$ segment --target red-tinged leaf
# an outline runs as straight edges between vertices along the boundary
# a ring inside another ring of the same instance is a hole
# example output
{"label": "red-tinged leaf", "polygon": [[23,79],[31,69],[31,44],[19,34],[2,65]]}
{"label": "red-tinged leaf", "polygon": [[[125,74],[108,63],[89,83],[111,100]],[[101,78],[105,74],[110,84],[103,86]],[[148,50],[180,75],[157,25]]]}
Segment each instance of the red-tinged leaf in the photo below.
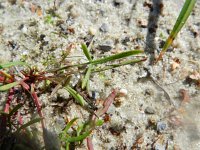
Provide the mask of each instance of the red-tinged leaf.
{"label": "red-tinged leaf", "polygon": [[5,113],[9,113],[10,104],[14,96],[14,90],[12,87],[9,91],[8,96],[4,110]]}
{"label": "red-tinged leaf", "polygon": [[[41,105],[39,101],[39,99],[36,92],[34,90],[34,86],[36,85],[32,84],[31,85],[31,95],[34,102],[37,108],[38,113],[41,118],[43,118],[43,115],[41,109]],[[41,120],[42,125],[43,129],[45,127],[44,124],[44,120]]]}
{"label": "red-tinged leaf", "polygon": [[24,82],[25,81],[20,81],[20,83],[24,89],[28,91],[30,89],[29,85]]}
{"label": "red-tinged leaf", "polygon": [[87,140],[87,144],[88,150],[94,150],[92,142],[92,140],[89,136],[86,140]]}
{"label": "red-tinged leaf", "polygon": [[101,109],[97,110],[96,115],[101,116],[106,113],[108,109],[113,102],[118,93],[118,90],[116,89],[114,90],[113,90],[111,94],[107,97],[103,105],[104,107]]}

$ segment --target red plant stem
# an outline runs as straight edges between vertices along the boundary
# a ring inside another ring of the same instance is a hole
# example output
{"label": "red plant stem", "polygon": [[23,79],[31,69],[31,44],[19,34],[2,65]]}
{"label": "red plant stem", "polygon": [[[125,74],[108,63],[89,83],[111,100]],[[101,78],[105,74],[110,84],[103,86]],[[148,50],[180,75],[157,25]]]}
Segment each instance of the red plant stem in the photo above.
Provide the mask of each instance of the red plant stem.
{"label": "red plant stem", "polygon": [[92,140],[89,136],[86,140],[87,140],[87,144],[88,150],[94,150],[92,142]]}
{"label": "red plant stem", "polygon": [[[41,118],[43,118],[43,114],[41,110],[41,105],[38,97],[35,91],[34,90],[34,84],[31,84],[31,95],[37,108],[38,113]],[[43,119],[41,121],[43,129],[44,128],[45,128]]]}
{"label": "red plant stem", "polygon": [[7,100],[5,106],[4,111],[5,113],[9,113],[9,110],[10,104],[14,96],[14,88],[11,88],[9,91]]}
{"label": "red plant stem", "polygon": [[103,105],[104,107],[101,109],[97,110],[96,114],[99,116],[101,116],[106,113],[108,109],[113,102],[118,93],[118,89],[114,89],[111,94],[107,97]]}

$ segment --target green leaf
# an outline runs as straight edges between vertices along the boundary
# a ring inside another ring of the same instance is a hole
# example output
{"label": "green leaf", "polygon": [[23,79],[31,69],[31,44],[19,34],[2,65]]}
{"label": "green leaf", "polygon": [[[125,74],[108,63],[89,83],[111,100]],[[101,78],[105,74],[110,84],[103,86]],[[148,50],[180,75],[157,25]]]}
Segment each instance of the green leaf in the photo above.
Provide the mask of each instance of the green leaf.
{"label": "green leaf", "polygon": [[98,120],[97,120],[95,124],[97,125],[95,126],[102,126],[104,122],[104,121],[100,119]]}
{"label": "green leaf", "polygon": [[92,61],[92,58],[90,53],[86,45],[84,44],[81,45],[83,51],[85,55],[89,61]]}
{"label": "green leaf", "polygon": [[73,119],[69,122],[67,124],[64,130],[63,129],[63,133],[67,133],[67,132],[71,127],[73,124],[78,118],[77,117]]}
{"label": "green leaf", "polygon": [[65,86],[64,88],[71,94],[78,103],[80,103],[80,105],[84,106],[86,102],[83,97],[79,94],[77,93],[79,92],[77,92],[69,86]]}
{"label": "green leaf", "polygon": [[119,59],[130,56],[142,53],[144,52],[141,50],[131,50],[133,51],[128,51],[117,54],[103,58],[91,61],[90,64],[97,65],[95,64],[100,64],[104,63],[118,59]]}
{"label": "green leaf", "polygon": [[23,105],[24,104],[19,104],[16,106],[10,111],[9,116],[10,117],[20,109]]}
{"label": "green leaf", "polygon": [[84,140],[85,138],[89,136],[92,131],[86,131],[86,132],[78,136],[73,137],[69,137],[65,139],[69,142],[76,142]]}
{"label": "green leaf", "polygon": [[79,136],[81,132],[84,128],[84,124],[80,124],[82,125],[79,125],[76,131],[77,135],[78,136]]}
{"label": "green leaf", "polygon": [[93,66],[94,65],[89,65],[89,66],[83,79],[82,82],[81,88],[84,89],[86,86],[89,80]]}
{"label": "green leaf", "polygon": [[178,17],[172,31],[171,32],[162,50],[159,55],[159,56],[156,61],[156,62],[159,61],[167,50],[168,48],[171,44],[183,26],[187,20],[195,5],[196,1],[197,0],[186,0]]}
{"label": "green leaf", "polygon": [[39,122],[44,118],[38,118],[34,119],[23,125],[19,128],[18,128],[16,132],[18,132],[18,133],[23,129],[24,129],[29,126],[35,123]]}
{"label": "green leaf", "polygon": [[0,64],[0,69],[8,68],[13,66],[22,65],[29,65],[27,63],[19,61],[13,61],[15,62],[11,62]]}
{"label": "green leaf", "polygon": [[65,150],[70,150],[70,143],[68,142],[66,142],[66,146]]}
{"label": "green leaf", "polygon": [[0,91],[4,91],[8,90],[13,87],[20,84],[20,82],[18,81],[4,85],[0,86]]}
{"label": "green leaf", "polygon": [[132,64],[138,63],[146,60],[148,58],[144,58],[142,59],[130,60],[119,63],[120,64],[115,64],[109,65],[103,68],[97,69],[92,70],[92,72],[99,72],[111,69],[122,66]]}

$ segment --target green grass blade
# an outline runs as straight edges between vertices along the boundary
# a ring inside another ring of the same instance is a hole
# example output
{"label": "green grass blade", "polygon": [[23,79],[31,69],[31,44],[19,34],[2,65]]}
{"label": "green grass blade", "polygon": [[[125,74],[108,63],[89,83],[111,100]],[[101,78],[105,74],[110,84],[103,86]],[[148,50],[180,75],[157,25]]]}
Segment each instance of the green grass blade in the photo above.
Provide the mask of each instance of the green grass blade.
{"label": "green grass blade", "polygon": [[66,142],[66,148],[64,149],[69,150],[70,150],[70,143],[68,142]]}
{"label": "green grass blade", "polygon": [[78,103],[81,103],[79,104],[83,106],[87,103],[86,102],[83,97],[79,94],[77,93],[79,92],[77,92],[69,86],[65,86],[64,88],[71,94]]}
{"label": "green grass blade", "polygon": [[118,67],[126,65],[138,63],[146,60],[148,58],[143,58],[145,59],[130,60],[119,63],[120,64],[115,64],[107,66],[103,68],[97,69],[92,70],[92,72],[99,72],[104,71]]}
{"label": "green grass blade", "polygon": [[0,86],[0,91],[4,91],[8,90],[13,87],[20,84],[20,82],[18,81],[4,85]]}
{"label": "green grass blade", "polygon": [[91,131],[88,131],[78,136],[72,137],[68,137],[66,140],[69,142],[76,142],[84,140],[84,139],[90,135]]}
{"label": "green grass blade", "polygon": [[105,121],[100,119],[96,121],[95,124],[97,126],[102,126],[104,122]]}
{"label": "green grass blade", "polygon": [[128,51],[117,54],[103,58],[91,61],[90,63],[94,65],[99,64],[105,63],[111,61],[118,59],[119,59],[130,56],[142,53],[144,52],[141,50],[131,50],[133,51]]}
{"label": "green grass blade", "polygon": [[156,62],[159,61],[167,50],[170,45],[171,45],[173,41],[176,37],[179,32],[187,20],[195,5],[196,1],[197,0],[186,0],[179,15],[178,19],[177,19],[172,31],[171,32],[162,50],[159,55],[159,56],[156,61]]}
{"label": "green grass blade", "polygon": [[9,116],[10,117],[15,113],[19,110],[17,109],[20,109],[23,105],[24,104],[19,104],[16,106],[10,111]]}
{"label": "green grass blade", "polygon": [[73,124],[78,118],[77,117],[73,119],[69,122],[67,124],[64,130],[63,131],[64,133],[68,133],[67,132],[71,127]]}
{"label": "green grass blade", "polygon": [[84,124],[80,124],[77,129],[76,132],[77,136],[79,136],[81,132],[82,132],[84,128]]}
{"label": "green grass blade", "polygon": [[44,118],[38,118],[34,119],[21,126],[22,127],[18,128],[16,132],[18,132],[18,133],[23,129],[24,129],[29,126],[35,123],[39,122]]}
{"label": "green grass blade", "polygon": [[89,61],[92,61],[92,58],[90,53],[86,45],[84,44],[81,45],[83,51],[85,55]]}
{"label": "green grass blade", "polygon": [[53,72],[62,70],[67,69],[71,67],[82,66],[87,66],[89,64],[95,65],[105,63],[111,61],[112,61],[123,58],[130,56],[139,54],[145,52],[142,50],[131,50],[133,51],[128,51],[117,54],[103,58],[95,60],[92,60],[92,61],[80,64],[71,65],[60,67],[62,68],[55,69],[47,70],[47,72]]}
{"label": "green grass blade", "polygon": [[89,66],[83,79],[82,82],[81,88],[84,89],[86,86],[89,80],[93,66],[94,65],[89,65]]}
{"label": "green grass blade", "polygon": [[13,66],[22,65],[27,65],[27,63],[19,61],[14,61],[16,62],[11,62],[0,64],[0,69],[8,68]]}

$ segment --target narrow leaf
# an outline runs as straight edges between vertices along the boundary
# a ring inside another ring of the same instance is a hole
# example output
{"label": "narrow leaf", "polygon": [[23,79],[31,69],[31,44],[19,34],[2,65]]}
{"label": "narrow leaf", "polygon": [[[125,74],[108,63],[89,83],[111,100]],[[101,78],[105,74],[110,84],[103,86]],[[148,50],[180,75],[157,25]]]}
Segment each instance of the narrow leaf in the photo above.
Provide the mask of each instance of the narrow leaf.
{"label": "narrow leaf", "polygon": [[34,119],[23,125],[19,128],[18,128],[16,132],[20,132],[23,128],[24,129],[29,126],[35,123],[39,122],[44,118],[37,118],[35,119]]}
{"label": "narrow leaf", "polygon": [[100,119],[98,120],[97,120],[95,124],[97,125],[95,126],[102,126],[104,122],[104,121]]}
{"label": "narrow leaf", "polygon": [[81,88],[84,89],[86,86],[89,80],[93,66],[94,65],[89,65],[89,66],[83,79],[82,82]]}
{"label": "narrow leaf", "polygon": [[79,92],[77,92],[69,86],[65,86],[64,88],[71,94],[78,103],[80,103],[80,105],[84,106],[86,102],[83,97],[79,94],[77,93]]}
{"label": "narrow leaf", "polygon": [[84,133],[79,136],[72,137],[68,137],[66,140],[69,142],[76,142],[84,140],[87,136],[89,136],[92,131],[88,131]]}
{"label": "narrow leaf", "polygon": [[0,91],[4,91],[8,90],[13,87],[20,84],[20,82],[18,81],[4,85],[0,86]]}
{"label": "narrow leaf", "polygon": [[0,69],[8,68],[13,66],[22,65],[27,65],[27,63],[19,61],[13,61],[15,62],[11,62],[0,64]]}
{"label": "narrow leaf", "polygon": [[146,60],[148,58],[142,58],[144,59],[140,59],[132,60],[124,61],[118,64],[109,65],[103,68],[97,69],[92,70],[92,72],[99,72],[111,69],[126,65],[132,64],[133,66],[133,64],[141,62]]}
{"label": "narrow leaf", "polygon": [[195,5],[196,1],[197,0],[186,0],[178,17],[172,31],[171,32],[162,50],[159,55],[159,56],[156,61],[157,62],[159,61],[167,50],[168,48],[171,44],[183,26],[187,20]]}
{"label": "narrow leaf", "polygon": [[71,127],[73,124],[78,118],[77,117],[73,119],[69,122],[67,124],[64,130],[63,131],[64,133],[68,133],[67,132]]}
{"label": "narrow leaf", "polygon": [[10,111],[9,116],[10,117],[20,109],[23,105],[24,104],[19,104],[16,106]]}
{"label": "narrow leaf", "polygon": [[90,53],[86,45],[84,44],[81,45],[83,51],[85,55],[89,61],[92,61],[92,58]]}
{"label": "narrow leaf", "polygon": [[144,52],[141,50],[131,50],[133,51],[128,51],[117,54],[103,58],[91,61],[90,63],[94,65],[99,64],[105,63],[111,61],[118,59],[119,59],[130,56],[142,53]]}

